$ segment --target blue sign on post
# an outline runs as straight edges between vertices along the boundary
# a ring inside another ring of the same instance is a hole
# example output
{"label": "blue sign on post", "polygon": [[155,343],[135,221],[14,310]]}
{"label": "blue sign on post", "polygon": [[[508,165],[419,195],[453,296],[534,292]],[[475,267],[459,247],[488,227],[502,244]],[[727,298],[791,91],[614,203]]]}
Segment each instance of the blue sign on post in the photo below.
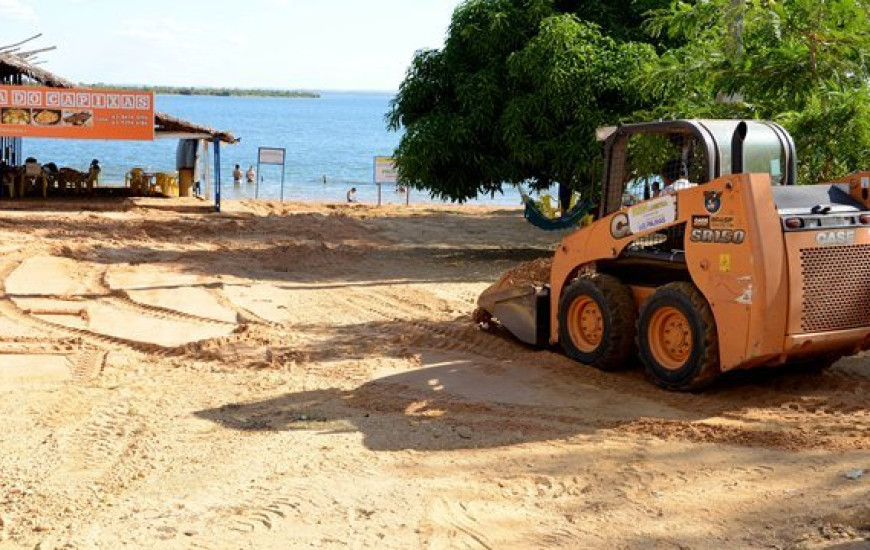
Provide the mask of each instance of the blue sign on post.
{"label": "blue sign on post", "polygon": [[214,137],[213,144],[214,142],[214,152],[215,174],[215,211],[220,213],[221,207],[221,188],[220,155],[220,138]]}

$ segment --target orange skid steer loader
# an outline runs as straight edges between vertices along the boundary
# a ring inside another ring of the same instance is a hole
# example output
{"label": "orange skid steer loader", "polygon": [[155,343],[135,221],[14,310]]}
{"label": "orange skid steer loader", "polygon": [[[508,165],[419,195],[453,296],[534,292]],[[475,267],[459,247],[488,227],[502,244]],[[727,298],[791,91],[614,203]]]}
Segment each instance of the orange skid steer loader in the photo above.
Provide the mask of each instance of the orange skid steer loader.
{"label": "orange skid steer loader", "polygon": [[[639,356],[651,378],[660,386],[672,390],[695,390],[710,384],[721,372],[764,366],[795,365],[822,369],[844,356],[870,348],[870,172],[855,173],[835,183],[796,186],[796,154],[791,136],[777,124],[757,121],[687,120],[618,126],[606,139],[606,167],[597,221],[566,236],[556,248],[548,285],[510,290],[481,297],[479,305],[516,336],[533,345],[559,344],[569,358],[606,370],[620,368]],[[665,174],[666,166],[678,166],[680,174]]]}

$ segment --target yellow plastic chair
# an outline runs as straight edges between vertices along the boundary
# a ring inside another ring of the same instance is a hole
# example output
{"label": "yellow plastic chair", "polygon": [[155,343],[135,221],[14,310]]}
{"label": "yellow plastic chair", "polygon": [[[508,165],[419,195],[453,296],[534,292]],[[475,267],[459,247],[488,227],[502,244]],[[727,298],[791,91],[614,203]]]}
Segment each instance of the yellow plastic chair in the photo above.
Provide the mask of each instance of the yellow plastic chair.
{"label": "yellow plastic chair", "polygon": [[173,197],[180,197],[179,180],[177,175],[173,173],[167,175],[167,186],[168,196]]}
{"label": "yellow plastic chair", "polygon": [[149,179],[145,174],[143,168],[133,167],[125,176],[125,185],[131,188],[134,194],[140,195],[149,194],[150,192],[149,183]]}
{"label": "yellow plastic chair", "polygon": [[124,182],[126,187],[128,187],[135,191],[135,186],[138,179],[138,174],[142,173],[140,168],[134,168],[126,172]]}
{"label": "yellow plastic chair", "polygon": [[559,213],[557,208],[553,205],[553,201],[551,195],[545,194],[540,197],[540,211],[550,218],[555,218],[559,217]]}
{"label": "yellow plastic chair", "polygon": [[152,194],[161,194],[167,197],[179,197],[178,177],[173,173],[158,172],[155,176],[155,181],[152,187]]}
{"label": "yellow plastic chair", "polygon": [[163,172],[157,172],[154,177],[153,182],[150,182],[149,189],[149,195],[166,195],[166,184],[167,174]]}

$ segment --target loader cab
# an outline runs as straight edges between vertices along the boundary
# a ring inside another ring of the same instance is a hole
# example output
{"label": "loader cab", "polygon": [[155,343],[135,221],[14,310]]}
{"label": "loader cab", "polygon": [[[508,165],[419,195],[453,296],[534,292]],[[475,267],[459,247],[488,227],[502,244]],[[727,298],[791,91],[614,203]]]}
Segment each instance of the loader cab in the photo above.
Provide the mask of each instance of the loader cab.
{"label": "loader cab", "polygon": [[[600,216],[604,217],[638,203],[685,188],[706,184],[724,175],[750,173],[767,173],[775,187],[794,185],[796,169],[795,146],[789,134],[780,126],[772,122],[728,120],[679,120],[673,121],[625,125],[614,128],[605,141],[606,163],[605,180],[603,185]],[[628,284],[643,284],[656,286],[674,281],[690,281],[685,256],[686,224],[676,224],[632,240],[617,258],[599,261],[599,270],[616,276]]]}
{"label": "loader cab", "polygon": [[794,142],[786,130],[776,123],[760,121],[718,120],[677,120],[671,121],[623,125],[599,132],[599,136],[605,139],[605,170],[599,217],[603,217],[633,203],[653,198],[656,188],[664,189],[668,181],[680,177],[675,167],[685,170],[686,179],[693,184],[704,184],[723,175],[745,173],[768,173],[774,185],[795,185],[797,163]]}

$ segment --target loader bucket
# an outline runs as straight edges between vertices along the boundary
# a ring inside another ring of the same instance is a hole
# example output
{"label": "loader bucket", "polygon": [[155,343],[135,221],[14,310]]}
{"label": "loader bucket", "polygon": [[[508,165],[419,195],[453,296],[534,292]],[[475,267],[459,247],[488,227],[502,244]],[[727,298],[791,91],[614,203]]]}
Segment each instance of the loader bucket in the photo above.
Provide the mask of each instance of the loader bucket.
{"label": "loader bucket", "polygon": [[489,294],[482,295],[477,304],[488,312],[504,327],[522,342],[537,346],[546,346],[549,342],[549,325],[550,311],[548,286],[539,287],[528,285]]}

